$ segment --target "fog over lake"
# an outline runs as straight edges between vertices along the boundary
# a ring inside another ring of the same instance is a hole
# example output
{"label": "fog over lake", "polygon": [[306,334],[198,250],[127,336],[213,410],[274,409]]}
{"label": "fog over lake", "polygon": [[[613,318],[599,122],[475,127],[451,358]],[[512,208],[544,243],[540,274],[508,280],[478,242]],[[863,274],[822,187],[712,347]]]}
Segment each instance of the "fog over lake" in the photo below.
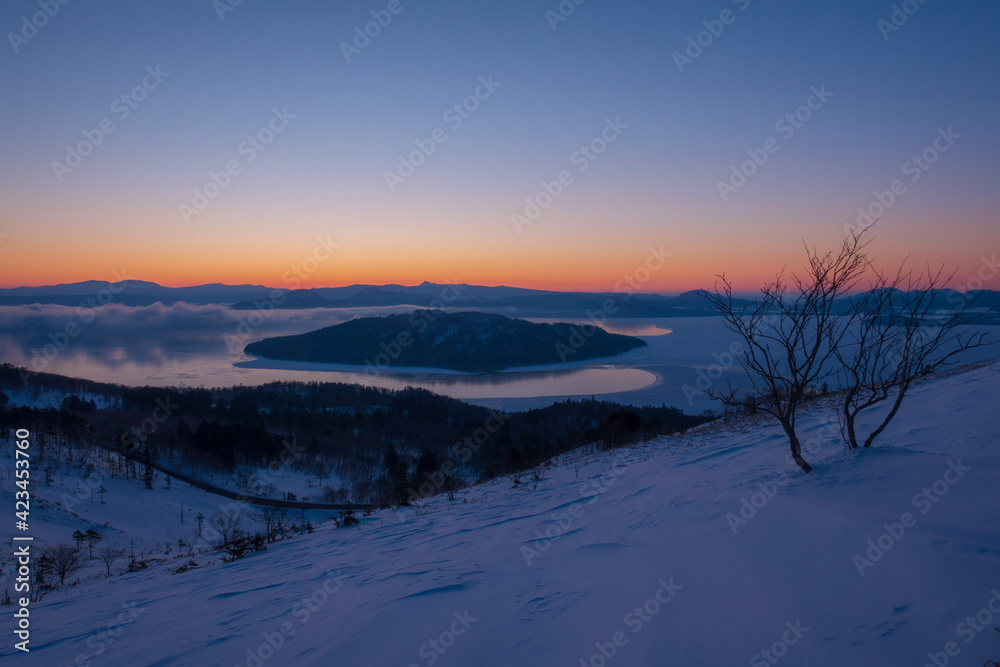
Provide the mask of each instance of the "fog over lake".
{"label": "fog over lake", "polygon": [[[114,304],[95,310],[47,305],[0,307],[0,360],[36,371],[131,385],[221,386],[258,384],[280,380],[358,383],[394,389],[412,386],[490,406],[511,409],[536,407],[569,397],[591,396],[631,404],[668,404],[690,412],[715,407],[702,392],[709,382],[742,384],[742,374],[731,365],[736,337],[722,327],[721,318],[707,317],[610,320],[603,326],[610,332],[641,337],[648,345],[613,357],[555,366],[529,367],[487,374],[469,374],[435,369],[389,368],[377,373],[375,368],[266,360],[243,354],[246,343],[271,336],[303,333],[358,317],[411,311],[407,306],[342,310],[288,310],[265,313],[232,310],[225,306],[180,304],[127,307]],[[990,348],[966,356],[963,361],[991,358]],[[588,325],[587,320],[526,318],[536,322],[568,321]]]}

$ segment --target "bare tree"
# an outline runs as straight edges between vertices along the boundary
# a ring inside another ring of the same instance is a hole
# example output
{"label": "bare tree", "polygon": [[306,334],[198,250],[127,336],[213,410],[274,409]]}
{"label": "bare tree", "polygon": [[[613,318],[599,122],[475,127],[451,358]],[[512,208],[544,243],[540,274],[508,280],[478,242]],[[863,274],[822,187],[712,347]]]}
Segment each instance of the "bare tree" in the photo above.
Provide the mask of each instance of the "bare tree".
{"label": "bare tree", "polygon": [[243,533],[242,516],[241,512],[237,511],[233,512],[227,512],[219,511],[212,516],[209,523],[210,528],[215,532],[217,538],[223,546],[232,542]]}
{"label": "bare tree", "polygon": [[723,318],[724,326],[742,339],[745,348],[738,358],[757,397],[752,404],[740,397],[741,389],[730,386],[725,390],[709,388],[708,395],[726,405],[769,414],[777,419],[788,439],[793,460],[806,474],[813,468],[802,458],[801,446],[796,429],[796,421],[800,407],[816,394],[821,383],[834,374],[835,352],[850,323],[837,312],[843,299],[854,289],[871,266],[863,238],[866,228],[845,237],[839,250],[822,254],[806,246],[808,265],[804,273],[785,276],[783,272],[761,288],[758,300],[746,301],[735,297],[731,282],[722,274],[714,292],[706,292],[707,297]]}
{"label": "bare tree", "polygon": [[268,542],[273,542],[283,537],[291,528],[294,522],[292,514],[287,509],[269,506],[259,506],[250,512],[249,517],[254,521],[263,525],[266,538]]}
{"label": "bare tree", "polygon": [[[947,300],[943,288],[955,275],[944,276],[942,270],[915,276],[901,266],[894,276],[878,273],[870,290],[852,301],[852,327],[835,352],[842,367],[840,375],[843,394],[839,416],[842,435],[850,448],[869,447],[896,415],[909,389],[917,379],[950,363],[961,352],[986,345],[986,333],[962,328],[976,320],[970,311],[975,299],[949,291]],[[866,410],[891,398],[891,406],[880,422],[864,439],[862,446],[857,431],[857,417]]]}
{"label": "bare tree", "polygon": [[52,571],[60,578],[60,585],[64,585],[66,577],[74,573],[82,566],[80,552],[71,545],[67,544],[59,544],[45,547],[41,550],[42,556],[50,564]]}
{"label": "bare tree", "polygon": [[243,526],[242,513],[238,511],[232,512],[220,512],[215,513],[210,522],[210,527],[215,531],[220,542],[218,547],[229,555],[230,560],[235,560],[244,556],[251,547],[252,538],[245,530]]}
{"label": "bare tree", "polygon": [[40,601],[48,592],[52,591],[55,587],[51,577],[53,567],[51,559],[43,554],[39,558],[30,576],[31,580],[30,585],[30,601],[35,602]]}
{"label": "bare tree", "polygon": [[106,568],[107,576],[110,577],[112,568],[115,562],[124,558],[128,554],[123,547],[116,545],[112,545],[99,550],[99,558]]}

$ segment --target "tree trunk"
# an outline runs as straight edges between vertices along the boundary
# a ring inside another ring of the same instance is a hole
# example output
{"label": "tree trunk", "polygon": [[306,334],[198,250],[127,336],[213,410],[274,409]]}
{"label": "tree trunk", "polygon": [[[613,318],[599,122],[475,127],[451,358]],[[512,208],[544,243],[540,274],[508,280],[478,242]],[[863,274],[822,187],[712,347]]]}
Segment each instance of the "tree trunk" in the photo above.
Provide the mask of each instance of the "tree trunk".
{"label": "tree trunk", "polygon": [[908,388],[908,384],[904,384],[898,388],[897,395],[892,407],[880,425],[869,435],[864,443],[864,447],[869,448],[876,437],[883,432],[898,411]]}
{"label": "tree trunk", "polygon": [[859,447],[856,434],[855,428],[856,414],[852,412],[848,407],[845,411],[845,419],[846,429],[848,436],[848,443],[849,449],[854,449]]}
{"label": "tree trunk", "polygon": [[803,458],[801,452],[801,445],[793,426],[790,422],[783,421],[782,425],[785,432],[789,439],[792,458],[799,467],[806,473],[811,472],[812,468]]}

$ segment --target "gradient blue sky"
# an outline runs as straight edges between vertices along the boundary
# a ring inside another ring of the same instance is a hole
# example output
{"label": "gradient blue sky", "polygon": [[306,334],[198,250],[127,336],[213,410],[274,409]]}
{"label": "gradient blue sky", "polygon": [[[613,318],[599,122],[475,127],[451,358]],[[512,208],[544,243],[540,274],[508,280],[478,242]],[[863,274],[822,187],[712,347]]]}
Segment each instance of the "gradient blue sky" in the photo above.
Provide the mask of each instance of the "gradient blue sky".
{"label": "gradient blue sky", "polygon": [[[279,284],[287,269],[313,253],[317,237],[334,239],[341,247],[309,277],[307,285],[445,281],[604,291],[645,262],[653,245],[673,255],[644,287],[667,292],[708,285],[724,269],[745,288],[801,257],[800,238],[822,246],[837,243],[848,223],[896,178],[906,181],[907,191],[883,216],[875,248],[882,260],[947,261],[963,278],[997,250],[1000,91],[998,85],[1000,6],[995,2],[929,0],[886,41],[876,23],[893,13],[892,2],[803,3],[714,1],[655,4],[588,0],[553,31],[544,13],[559,2],[462,3],[401,0],[404,10],[349,64],[339,46],[389,1],[328,3],[245,0],[221,21],[211,0],[171,3],[69,2],[15,54],[7,36],[39,9],[37,2],[7,1],[0,15],[0,115],[4,120],[0,170],[0,286],[105,279],[122,266],[136,277],[174,285],[214,282]],[[297,117],[205,210],[186,225],[177,208],[229,160],[240,159],[236,146],[267,123],[275,106]],[[607,117],[618,117],[630,126],[537,220],[518,234],[510,219],[562,169],[573,169],[569,155],[598,135]],[[391,193],[383,175],[437,127],[445,127],[450,138],[403,184]],[[738,192],[723,202],[716,184],[770,136],[782,147]],[[117,129],[60,183],[51,166],[104,117],[112,117]],[[812,86],[824,85],[835,94],[790,140],[781,139],[774,122],[804,102]],[[457,131],[448,128],[441,114],[475,90],[478,77],[492,74],[502,85]],[[903,163],[932,144],[939,128],[951,126],[962,137],[914,184],[902,172]],[[726,8],[737,17],[682,74],[671,57]],[[111,101],[141,82],[146,66],[158,66],[171,75],[121,122],[110,112]]]}

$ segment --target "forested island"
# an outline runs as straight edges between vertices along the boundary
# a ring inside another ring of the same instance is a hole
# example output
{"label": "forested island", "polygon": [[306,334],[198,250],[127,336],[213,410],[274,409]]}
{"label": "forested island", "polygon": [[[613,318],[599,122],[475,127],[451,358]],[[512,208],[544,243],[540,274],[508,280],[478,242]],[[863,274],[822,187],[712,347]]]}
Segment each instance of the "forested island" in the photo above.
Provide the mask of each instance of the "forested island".
{"label": "forested island", "polygon": [[439,310],[418,310],[411,313],[378,317],[359,318],[304,334],[269,338],[246,345],[245,353],[276,360],[363,365],[437,368],[469,372],[490,372],[514,367],[563,363],[612,356],[646,345],[645,341],[635,337],[609,333],[596,326],[565,323],[544,324],[479,312],[446,313]]}

